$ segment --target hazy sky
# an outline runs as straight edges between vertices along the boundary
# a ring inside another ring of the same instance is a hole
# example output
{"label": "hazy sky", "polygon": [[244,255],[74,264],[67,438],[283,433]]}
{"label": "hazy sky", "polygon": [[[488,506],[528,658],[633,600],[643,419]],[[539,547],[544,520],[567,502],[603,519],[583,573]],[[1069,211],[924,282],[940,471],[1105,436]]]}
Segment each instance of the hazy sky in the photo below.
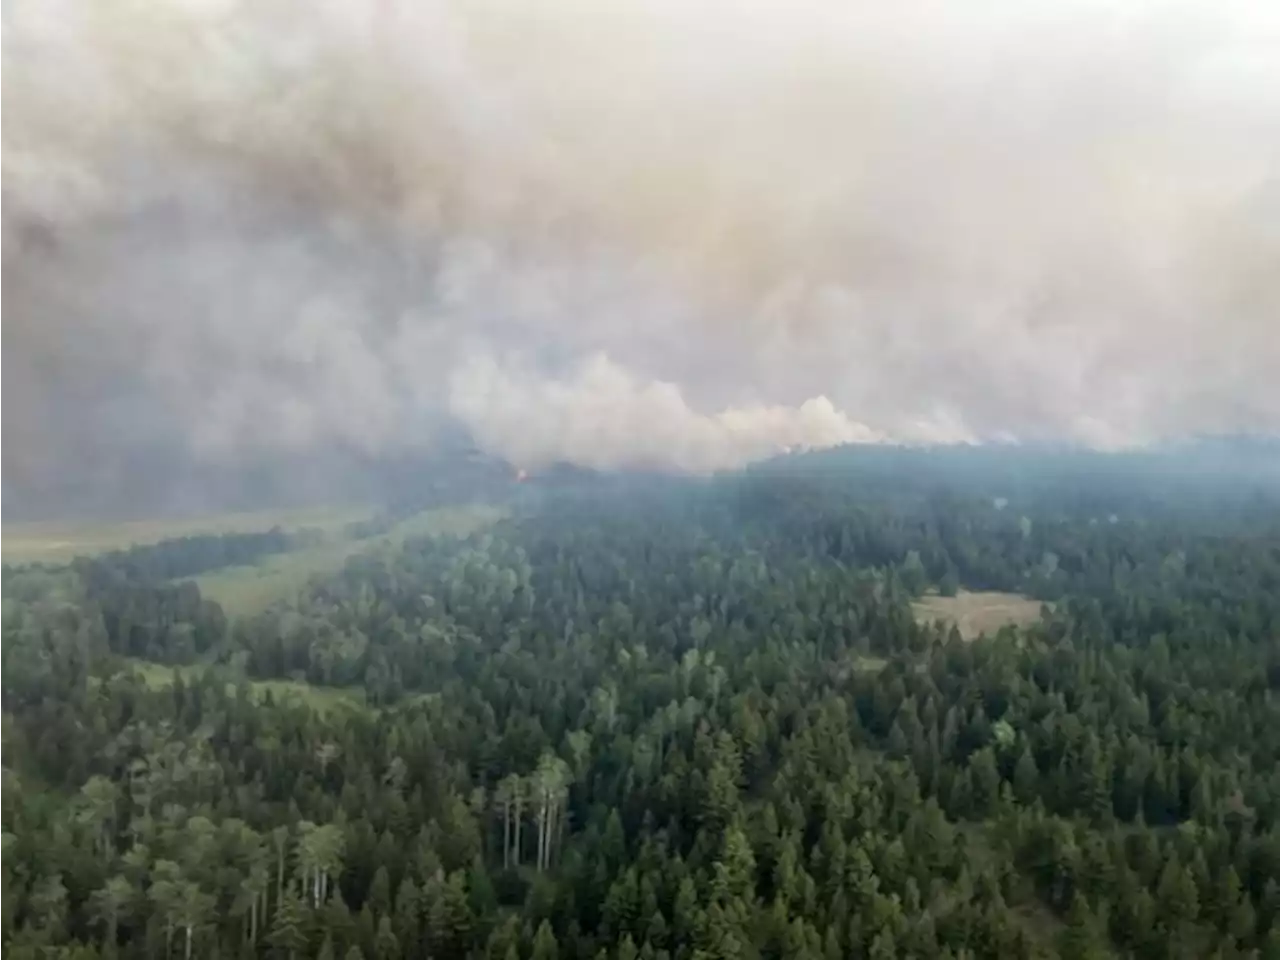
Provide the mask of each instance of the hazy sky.
{"label": "hazy sky", "polygon": [[42,0],[3,8],[4,466],[6,489],[36,484],[51,472],[98,469],[156,449],[214,462],[335,446],[373,456],[426,446],[443,425],[462,423],[485,449],[531,466],[560,457],[587,465],[716,470],[787,447],[878,440],[1063,439],[1109,447],[1204,431],[1280,431],[1280,4],[1261,2],[729,0]]}

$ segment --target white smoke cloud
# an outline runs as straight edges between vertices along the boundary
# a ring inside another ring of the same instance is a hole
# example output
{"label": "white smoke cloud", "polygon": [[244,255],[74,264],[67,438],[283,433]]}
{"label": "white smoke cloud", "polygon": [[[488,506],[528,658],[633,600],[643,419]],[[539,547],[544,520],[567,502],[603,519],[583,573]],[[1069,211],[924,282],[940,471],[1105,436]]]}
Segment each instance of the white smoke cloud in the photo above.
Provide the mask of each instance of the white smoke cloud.
{"label": "white smoke cloud", "polygon": [[374,454],[426,443],[447,420],[458,419],[490,450],[520,460],[715,470],[784,448],[842,442],[1064,438],[1108,448],[1191,432],[1280,429],[1280,8],[1247,0],[992,0],[981,4],[699,0],[517,3],[513,0],[51,0],[5,8],[3,41],[4,272],[11,290],[5,327],[5,452],[30,470],[64,468],[87,448],[162,432],[208,458],[337,444]]}
{"label": "white smoke cloud", "polygon": [[549,380],[539,375],[505,369],[489,358],[474,359],[459,369],[450,385],[450,410],[471,426],[480,445],[505,452],[522,466],[535,467],[560,459],[595,468],[671,468],[698,473],[708,473],[797,448],[879,441],[882,437],[864,425],[853,422],[821,395],[794,408],[758,406],[726,409],[710,416],[691,410],[677,385],[659,381],[641,383],[600,354],[588,360],[569,381]]}

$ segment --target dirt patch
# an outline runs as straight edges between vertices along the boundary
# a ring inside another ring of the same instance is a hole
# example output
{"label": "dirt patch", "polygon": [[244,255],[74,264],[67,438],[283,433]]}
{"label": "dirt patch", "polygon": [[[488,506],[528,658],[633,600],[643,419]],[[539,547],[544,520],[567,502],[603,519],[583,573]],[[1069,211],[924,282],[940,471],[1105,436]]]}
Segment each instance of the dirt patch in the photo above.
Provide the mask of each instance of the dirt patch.
{"label": "dirt patch", "polygon": [[992,591],[980,592],[960,591],[954,598],[928,594],[912,604],[917,621],[924,623],[932,623],[937,620],[956,625],[963,639],[973,640],[983,633],[993,634],[1005,625],[1021,626],[1039,622],[1042,602],[1016,594]]}

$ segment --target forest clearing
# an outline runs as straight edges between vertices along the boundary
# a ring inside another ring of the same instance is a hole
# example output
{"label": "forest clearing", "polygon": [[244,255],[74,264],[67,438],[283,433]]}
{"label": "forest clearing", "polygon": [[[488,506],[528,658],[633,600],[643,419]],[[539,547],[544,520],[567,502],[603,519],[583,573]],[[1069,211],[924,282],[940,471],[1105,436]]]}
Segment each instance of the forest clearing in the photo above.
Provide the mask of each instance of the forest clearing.
{"label": "forest clearing", "polygon": [[3,525],[0,547],[5,563],[66,562],[78,556],[90,556],[135,545],[144,546],[175,538],[207,534],[229,534],[262,531],[275,527],[288,531],[307,529],[335,532],[350,524],[371,518],[375,511],[372,506],[348,504],[230,512],[159,519],[142,519],[113,522],[42,521],[7,523]]}
{"label": "forest clearing", "polygon": [[[269,695],[275,704],[282,706],[290,704],[301,705],[325,717],[345,711],[365,709],[365,696],[363,687],[327,687],[295,679],[248,680],[250,695],[255,703],[263,704]],[[199,685],[212,678],[227,676],[227,671],[212,664],[167,664],[127,657],[121,672],[135,675],[149,690],[158,692],[171,690],[179,677],[184,684]],[[227,679],[226,690],[228,696],[234,696],[237,684],[234,680]]]}
{"label": "forest clearing", "polygon": [[970,642],[983,634],[994,635],[1003,625],[1026,626],[1040,622],[1042,602],[1018,594],[995,591],[971,591],[959,590],[955,596],[949,597],[935,593],[927,594],[912,603],[912,607],[919,622],[931,624],[936,620],[955,625],[963,639]]}
{"label": "forest clearing", "polygon": [[230,566],[211,571],[196,578],[202,594],[218,602],[230,616],[256,614],[276,601],[295,595],[314,577],[337,571],[351,557],[357,554],[398,549],[406,538],[418,536],[466,536],[499,520],[504,515],[500,508],[483,503],[420,511],[394,524],[385,533],[363,538],[336,534],[296,550],[265,557],[253,564]]}

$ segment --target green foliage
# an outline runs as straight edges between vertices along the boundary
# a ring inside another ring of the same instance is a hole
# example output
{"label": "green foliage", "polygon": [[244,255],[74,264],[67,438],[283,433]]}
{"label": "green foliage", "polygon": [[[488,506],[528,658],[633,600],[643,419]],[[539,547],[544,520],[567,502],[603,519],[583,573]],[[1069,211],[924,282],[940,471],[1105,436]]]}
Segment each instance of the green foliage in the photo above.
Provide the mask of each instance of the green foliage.
{"label": "green foliage", "polygon": [[[468,538],[410,537],[352,557],[292,600],[231,622],[194,587],[161,582],[147,564],[7,569],[4,581],[4,945],[16,955],[550,958],[1061,957],[1267,955],[1280,928],[1280,654],[1280,509],[1268,494],[1105,474],[1098,483],[1056,478],[1030,453],[1023,474],[976,467],[968,454],[874,452],[788,461],[709,481],[587,483]],[[1019,625],[969,633],[917,613],[955,584],[953,602],[991,592],[1032,609]],[[191,543],[161,547],[156,566],[202,562]],[[900,468],[931,456],[948,469],[920,480]]]}

